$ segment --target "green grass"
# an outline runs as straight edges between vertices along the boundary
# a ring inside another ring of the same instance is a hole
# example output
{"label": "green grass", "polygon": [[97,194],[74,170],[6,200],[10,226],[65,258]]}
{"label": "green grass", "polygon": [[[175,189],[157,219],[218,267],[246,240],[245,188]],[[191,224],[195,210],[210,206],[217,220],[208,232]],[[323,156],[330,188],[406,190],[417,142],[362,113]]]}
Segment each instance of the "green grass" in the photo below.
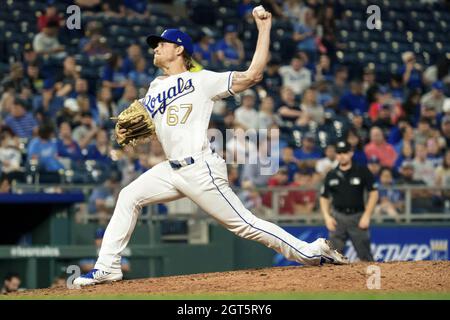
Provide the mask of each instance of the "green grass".
{"label": "green grass", "polygon": [[17,299],[24,300],[36,299],[43,300],[97,300],[95,299],[104,300],[450,300],[450,292],[442,293],[425,292],[409,293],[394,293],[374,292],[352,293],[333,292],[327,293],[275,293],[239,294],[182,294],[158,295],[140,294],[118,295],[84,295],[62,296],[19,296],[13,297],[9,296],[0,296],[0,300],[13,300]]}

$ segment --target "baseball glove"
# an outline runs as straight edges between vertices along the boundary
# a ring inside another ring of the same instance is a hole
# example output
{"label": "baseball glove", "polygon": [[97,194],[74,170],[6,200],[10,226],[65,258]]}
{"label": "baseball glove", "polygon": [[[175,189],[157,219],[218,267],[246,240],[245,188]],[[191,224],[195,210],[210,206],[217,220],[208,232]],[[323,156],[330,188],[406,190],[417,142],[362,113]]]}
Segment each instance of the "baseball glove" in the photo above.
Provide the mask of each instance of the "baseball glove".
{"label": "baseball glove", "polygon": [[[110,118],[113,120],[117,120],[116,127],[115,125],[116,139],[118,144],[123,147],[128,145],[135,146],[155,134],[155,126],[149,114],[142,103],[137,100],[135,100],[129,107],[124,110],[116,117]],[[125,129],[126,133],[119,133],[120,129]]]}

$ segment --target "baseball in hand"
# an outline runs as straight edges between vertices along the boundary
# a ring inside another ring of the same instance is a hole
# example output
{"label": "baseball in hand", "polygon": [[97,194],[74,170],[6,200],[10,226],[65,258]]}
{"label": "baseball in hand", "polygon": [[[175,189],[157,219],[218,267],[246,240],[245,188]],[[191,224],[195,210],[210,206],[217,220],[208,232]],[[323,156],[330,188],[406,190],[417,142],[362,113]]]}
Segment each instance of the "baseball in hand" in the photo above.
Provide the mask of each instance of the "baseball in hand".
{"label": "baseball in hand", "polygon": [[257,18],[263,19],[265,16],[265,14],[264,14],[266,11],[262,5],[260,5],[256,7],[253,10],[253,14],[255,14],[259,17]]}

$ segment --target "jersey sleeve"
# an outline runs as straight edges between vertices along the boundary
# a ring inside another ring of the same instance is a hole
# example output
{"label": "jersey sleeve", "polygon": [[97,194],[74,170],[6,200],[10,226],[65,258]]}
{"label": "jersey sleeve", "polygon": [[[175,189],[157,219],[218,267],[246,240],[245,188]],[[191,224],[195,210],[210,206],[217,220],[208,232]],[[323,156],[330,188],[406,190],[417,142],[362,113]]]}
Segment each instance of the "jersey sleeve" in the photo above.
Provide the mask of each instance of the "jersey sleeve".
{"label": "jersey sleeve", "polygon": [[363,171],[365,186],[367,191],[369,192],[373,191],[378,190],[378,184],[375,179],[373,175],[368,169],[367,167],[363,167]]}
{"label": "jersey sleeve", "polygon": [[203,89],[206,96],[214,101],[218,100],[234,95],[234,93],[231,88],[232,84],[232,77],[233,71],[224,72],[218,73],[207,70],[203,70],[201,80],[202,89]]}
{"label": "jersey sleeve", "polygon": [[330,172],[332,171],[328,172],[323,182],[323,184],[320,189],[320,196],[328,199],[329,197],[330,199],[330,188],[329,188]]}

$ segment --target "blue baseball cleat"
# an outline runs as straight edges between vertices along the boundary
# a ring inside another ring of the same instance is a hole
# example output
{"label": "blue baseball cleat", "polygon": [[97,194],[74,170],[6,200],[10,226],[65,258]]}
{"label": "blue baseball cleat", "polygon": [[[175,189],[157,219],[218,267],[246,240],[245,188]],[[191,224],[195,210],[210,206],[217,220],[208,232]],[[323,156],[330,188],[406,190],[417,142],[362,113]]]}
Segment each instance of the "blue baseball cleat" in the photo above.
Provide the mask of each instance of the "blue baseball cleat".
{"label": "blue baseball cleat", "polygon": [[123,276],[122,273],[112,273],[104,271],[97,269],[93,269],[87,273],[76,278],[72,283],[76,286],[86,286],[117,281],[121,281]]}

